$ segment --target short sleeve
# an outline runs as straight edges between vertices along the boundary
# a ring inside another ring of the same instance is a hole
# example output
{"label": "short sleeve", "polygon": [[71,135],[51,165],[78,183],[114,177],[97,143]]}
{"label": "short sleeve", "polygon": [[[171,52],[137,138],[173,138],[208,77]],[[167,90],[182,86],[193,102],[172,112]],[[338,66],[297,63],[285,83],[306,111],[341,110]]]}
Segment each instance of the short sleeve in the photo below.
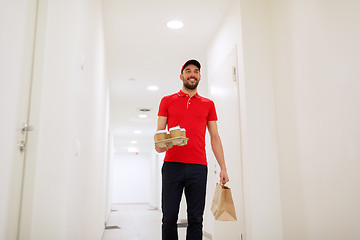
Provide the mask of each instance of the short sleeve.
{"label": "short sleeve", "polygon": [[158,116],[168,117],[168,107],[167,100],[165,97],[163,98],[162,99],[159,106]]}
{"label": "short sleeve", "polygon": [[217,121],[218,119],[217,120],[217,115],[214,102],[212,101],[210,101],[210,107],[207,121]]}

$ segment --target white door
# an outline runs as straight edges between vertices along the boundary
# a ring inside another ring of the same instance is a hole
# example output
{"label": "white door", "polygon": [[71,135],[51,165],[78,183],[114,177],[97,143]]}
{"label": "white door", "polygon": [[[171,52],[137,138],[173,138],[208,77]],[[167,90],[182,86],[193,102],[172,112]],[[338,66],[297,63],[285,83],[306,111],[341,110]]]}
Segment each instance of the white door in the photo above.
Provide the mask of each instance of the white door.
{"label": "white door", "polygon": [[25,163],[23,171],[22,188],[18,233],[18,240],[29,239],[31,235],[30,229],[31,228],[34,193],[35,177],[37,140],[39,125],[40,100],[41,96],[41,85],[43,70],[43,63],[45,47],[46,24],[47,8],[48,0],[31,0],[30,16],[32,17],[30,22],[32,23],[32,34],[33,38],[31,42],[32,46],[31,48],[32,52],[31,67],[30,82],[28,90],[28,96],[29,96],[27,113],[28,113],[27,119],[29,126],[33,129],[27,133],[27,137],[25,155]]}
{"label": "white door", "polygon": [[[19,83],[15,91],[11,89],[15,104],[9,103],[10,106],[16,108],[16,121],[14,130],[15,140],[12,145],[14,153],[12,155],[9,171],[10,172],[8,200],[7,204],[6,225],[3,235],[4,239],[25,239],[29,237],[21,234],[29,225],[30,218],[28,214],[29,210],[27,206],[31,204],[31,201],[27,194],[33,191],[27,187],[34,182],[30,172],[33,168],[33,162],[29,161],[31,153],[29,146],[32,138],[32,134],[36,131],[36,127],[33,127],[30,121],[31,112],[30,109],[36,105],[32,92],[36,70],[37,49],[36,48],[37,43],[38,21],[38,0],[34,0],[28,1],[24,0],[17,6],[13,6],[9,7],[10,14],[16,16],[17,22],[13,23],[13,30],[16,34],[11,33],[7,36],[14,42],[9,49],[9,56],[18,59],[18,65],[12,65],[14,71],[20,72],[18,79]],[[22,51],[17,51],[19,47]]]}
{"label": "white door", "polygon": [[[235,46],[232,50],[217,68],[213,71],[209,71],[209,78],[210,98],[215,102],[218,118],[218,123],[219,133],[223,144],[225,159],[230,180],[229,186],[232,190],[233,199],[235,204],[236,211],[238,222],[234,223],[228,222],[229,223],[215,222],[214,229],[214,239],[225,239],[229,240],[234,239],[239,239],[241,233],[244,233],[243,195],[242,170],[241,150],[240,131],[239,84],[237,76],[237,50]],[[220,169],[219,169],[218,165],[215,169],[214,174],[218,175]]]}

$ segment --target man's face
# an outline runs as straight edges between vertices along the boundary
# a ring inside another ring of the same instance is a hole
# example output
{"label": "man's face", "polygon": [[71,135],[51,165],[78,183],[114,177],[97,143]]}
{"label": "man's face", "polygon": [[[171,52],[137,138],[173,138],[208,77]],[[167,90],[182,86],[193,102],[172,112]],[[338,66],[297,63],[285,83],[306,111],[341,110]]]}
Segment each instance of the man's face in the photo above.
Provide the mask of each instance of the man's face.
{"label": "man's face", "polygon": [[189,64],[191,65],[186,66],[180,76],[180,78],[183,82],[183,84],[186,88],[191,90],[196,89],[198,85],[201,78],[200,71],[195,65]]}

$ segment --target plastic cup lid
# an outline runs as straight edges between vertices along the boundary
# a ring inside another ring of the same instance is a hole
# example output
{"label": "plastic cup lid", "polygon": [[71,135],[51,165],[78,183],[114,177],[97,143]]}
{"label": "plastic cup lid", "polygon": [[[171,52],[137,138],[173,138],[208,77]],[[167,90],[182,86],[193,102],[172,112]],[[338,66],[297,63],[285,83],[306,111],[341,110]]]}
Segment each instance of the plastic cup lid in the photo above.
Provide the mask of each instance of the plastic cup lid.
{"label": "plastic cup lid", "polygon": [[156,133],[158,134],[159,133],[167,133],[167,130],[158,130]]}
{"label": "plastic cup lid", "polygon": [[175,127],[171,128],[170,127],[169,131],[178,130],[180,130],[180,127],[178,126]]}

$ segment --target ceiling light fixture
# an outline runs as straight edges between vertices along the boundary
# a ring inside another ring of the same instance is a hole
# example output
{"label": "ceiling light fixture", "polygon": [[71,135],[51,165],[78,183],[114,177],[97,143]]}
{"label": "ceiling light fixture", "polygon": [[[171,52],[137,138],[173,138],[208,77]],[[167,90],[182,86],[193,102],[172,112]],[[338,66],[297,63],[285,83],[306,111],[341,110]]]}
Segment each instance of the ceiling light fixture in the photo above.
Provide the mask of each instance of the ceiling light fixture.
{"label": "ceiling light fixture", "polygon": [[140,114],[139,116],[138,114],[139,118],[145,118],[149,117],[145,114]]}
{"label": "ceiling light fixture", "polygon": [[132,142],[131,140],[131,144],[137,144],[137,141],[133,140]]}
{"label": "ceiling light fixture", "polygon": [[128,152],[135,152],[135,153],[140,151],[135,147],[128,147]]}
{"label": "ceiling light fixture", "polygon": [[149,86],[146,88],[150,91],[156,91],[160,88],[158,86],[152,85],[153,86]]}
{"label": "ceiling light fixture", "polygon": [[137,134],[141,134],[141,131],[139,130],[135,130],[134,133]]}
{"label": "ceiling light fixture", "polygon": [[168,21],[167,24],[166,24],[168,28],[173,29],[180,29],[184,27],[184,23],[182,21],[176,20],[171,20],[173,21]]}

